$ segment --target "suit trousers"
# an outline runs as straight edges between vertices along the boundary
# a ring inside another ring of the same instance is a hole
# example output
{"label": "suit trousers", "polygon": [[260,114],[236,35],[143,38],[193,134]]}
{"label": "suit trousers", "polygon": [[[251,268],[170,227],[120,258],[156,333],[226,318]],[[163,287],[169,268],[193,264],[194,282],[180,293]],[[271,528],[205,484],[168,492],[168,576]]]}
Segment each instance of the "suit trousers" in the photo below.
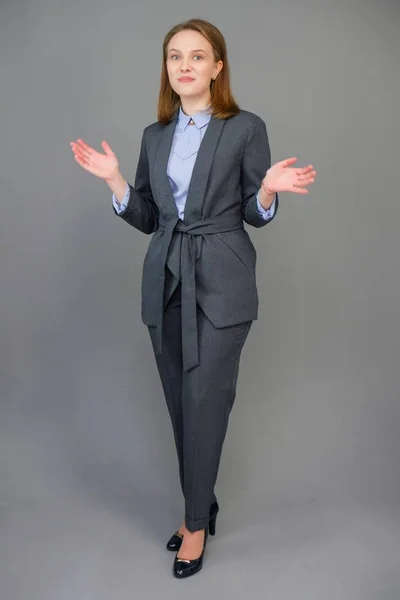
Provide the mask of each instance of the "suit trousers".
{"label": "suit trousers", "polygon": [[[185,525],[190,532],[205,528],[208,524],[210,507],[216,500],[214,490],[229,418],[236,395],[236,389],[241,353],[253,321],[222,328],[215,328],[197,304],[197,312],[199,355],[199,365],[188,371],[183,372],[182,355],[181,293],[180,283],[164,308],[163,325],[162,354],[155,357],[169,414],[171,419],[178,458],[180,482],[185,501]],[[156,328],[149,326],[149,330],[154,352],[156,340]]]}

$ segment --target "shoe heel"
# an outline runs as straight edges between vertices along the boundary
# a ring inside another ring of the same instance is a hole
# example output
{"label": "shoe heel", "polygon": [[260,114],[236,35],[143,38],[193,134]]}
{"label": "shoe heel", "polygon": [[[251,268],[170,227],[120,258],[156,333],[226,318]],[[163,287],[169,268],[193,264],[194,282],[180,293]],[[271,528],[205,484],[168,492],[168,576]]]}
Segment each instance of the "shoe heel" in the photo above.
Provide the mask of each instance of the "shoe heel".
{"label": "shoe heel", "polygon": [[212,517],[211,517],[209,521],[209,534],[213,536],[215,535],[216,525],[216,515]]}

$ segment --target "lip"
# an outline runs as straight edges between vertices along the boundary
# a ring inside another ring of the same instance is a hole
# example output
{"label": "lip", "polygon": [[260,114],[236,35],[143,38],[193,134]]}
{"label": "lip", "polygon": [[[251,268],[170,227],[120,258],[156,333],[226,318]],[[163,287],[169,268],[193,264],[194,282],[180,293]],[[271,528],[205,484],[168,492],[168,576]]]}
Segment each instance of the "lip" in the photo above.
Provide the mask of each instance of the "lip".
{"label": "lip", "polygon": [[194,78],[188,77],[182,77],[178,79],[178,81],[183,82],[189,82],[194,81]]}

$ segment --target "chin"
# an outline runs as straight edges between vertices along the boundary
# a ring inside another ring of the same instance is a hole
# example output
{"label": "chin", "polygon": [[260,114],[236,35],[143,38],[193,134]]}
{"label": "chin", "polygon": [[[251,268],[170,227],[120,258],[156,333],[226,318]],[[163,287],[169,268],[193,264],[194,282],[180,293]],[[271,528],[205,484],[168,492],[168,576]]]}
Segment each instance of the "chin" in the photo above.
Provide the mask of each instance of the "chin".
{"label": "chin", "polygon": [[182,92],[179,94],[181,98],[193,98],[197,97],[201,95],[201,92]]}
{"label": "chin", "polygon": [[204,95],[205,91],[206,90],[200,89],[192,89],[184,88],[184,86],[180,86],[178,87],[180,88],[175,90],[181,97],[190,98],[196,97]]}

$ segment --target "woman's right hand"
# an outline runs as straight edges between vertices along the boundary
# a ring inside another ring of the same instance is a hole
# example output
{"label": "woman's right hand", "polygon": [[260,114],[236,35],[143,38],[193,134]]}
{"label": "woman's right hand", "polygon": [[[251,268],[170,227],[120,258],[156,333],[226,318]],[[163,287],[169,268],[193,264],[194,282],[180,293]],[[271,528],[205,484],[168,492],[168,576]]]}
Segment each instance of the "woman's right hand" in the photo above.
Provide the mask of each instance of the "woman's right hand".
{"label": "woman's right hand", "polygon": [[108,182],[115,180],[120,175],[118,159],[106,141],[102,141],[101,144],[104,150],[105,154],[96,151],[81,139],[76,139],[78,141],[70,143],[75,159],[81,167],[90,173]]}

